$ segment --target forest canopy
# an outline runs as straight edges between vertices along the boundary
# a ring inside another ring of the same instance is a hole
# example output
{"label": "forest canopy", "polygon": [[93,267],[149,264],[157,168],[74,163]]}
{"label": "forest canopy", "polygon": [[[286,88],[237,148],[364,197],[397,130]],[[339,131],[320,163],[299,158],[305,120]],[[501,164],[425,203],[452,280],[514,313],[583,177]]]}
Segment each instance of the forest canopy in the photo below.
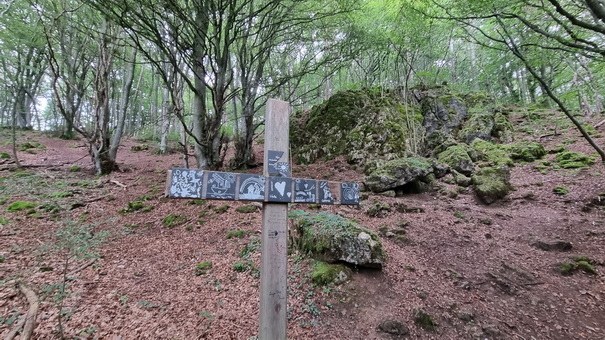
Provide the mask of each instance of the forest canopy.
{"label": "forest canopy", "polygon": [[[411,1],[359,0],[262,0],[158,1],[72,0],[0,0],[0,126],[49,131],[69,140],[78,136],[86,141],[97,173],[109,173],[115,168],[117,148],[124,135],[153,139],[162,153],[169,151],[171,143],[184,150],[193,147],[196,167],[215,168],[226,165],[238,169],[256,165],[251,145],[262,131],[264,104],[270,96],[291,102],[294,110],[307,110],[339,91],[371,87],[406,89],[446,84],[458,91],[484,92],[501,105],[527,105],[560,110],[569,117],[603,115],[603,60],[605,56],[605,3],[600,0],[476,0],[460,1],[438,0]],[[225,164],[225,149],[230,141],[236,155]],[[605,158],[596,143],[593,147]],[[575,124],[582,132],[582,123]]]}

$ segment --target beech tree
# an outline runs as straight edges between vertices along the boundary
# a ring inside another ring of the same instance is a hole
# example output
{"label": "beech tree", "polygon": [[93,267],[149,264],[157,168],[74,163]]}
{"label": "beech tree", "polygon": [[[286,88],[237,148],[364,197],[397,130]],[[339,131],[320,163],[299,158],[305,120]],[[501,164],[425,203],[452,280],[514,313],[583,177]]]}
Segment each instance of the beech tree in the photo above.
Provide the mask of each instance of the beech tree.
{"label": "beech tree", "polygon": [[[572,122],[605,163],[605,153],[586,131],[553,87],[553,72],[547,72],[548,68],[543,61],[543,53],[548,53],[551,59],[558,57],[565,59],[581,56],[596,63],[603,63],[605,55],[605,47],[603,43],[605,36],[605,4],[599,0],[568,1],[550,0],[543,1],[531,0],[511,0],[505,1],[475,0],[453,3],[447,1],[431,0],[432,9],[413,7],[431,18],[453,20],[467,29],[470,38],[481,46],[509,52],[523,65],[525,69],[539,85],[543,94],[547,95]],[[601,101],[597,95],[596,102]]]}

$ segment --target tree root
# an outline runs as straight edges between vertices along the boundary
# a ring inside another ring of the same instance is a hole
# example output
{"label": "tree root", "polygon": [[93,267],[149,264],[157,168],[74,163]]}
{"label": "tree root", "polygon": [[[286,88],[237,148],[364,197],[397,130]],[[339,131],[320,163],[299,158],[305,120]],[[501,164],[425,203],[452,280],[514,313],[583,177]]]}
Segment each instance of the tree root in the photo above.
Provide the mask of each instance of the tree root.
{"label": "tree root", "polygon": [[[36,319],[39,306],[39,299],[37,295],[32,290],[22,283],[18,283],[17,285],[22,294],[27,298],[29,304],[29,308],[25,316],[12,330],[3,340],[10,340],[14,339],[19,332],[21,335],[20,339],[25,340],[29,340],[32,336],[34,330],[36,326]],[[21,331],[22,327],[24,329]]]}

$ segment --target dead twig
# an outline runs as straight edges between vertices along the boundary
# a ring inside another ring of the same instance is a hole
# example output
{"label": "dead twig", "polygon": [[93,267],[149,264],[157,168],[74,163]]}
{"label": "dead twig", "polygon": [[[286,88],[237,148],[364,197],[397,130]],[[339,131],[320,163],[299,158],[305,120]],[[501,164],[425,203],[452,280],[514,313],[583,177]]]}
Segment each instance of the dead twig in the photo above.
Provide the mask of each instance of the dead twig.
{"label": "dead twig", "polygon": [[76,275],[79,272],[95,263],[97,259],[95,258],[92,259],[83,264],[79,267],[73,270],[69,273],[68,272],[67,277],[72,277]]}
{"label": "dead twig", "polygon": [[107,194],[109,195],[98,196],[100,197],[92,198],[90,199],[85,201],[84,203],[88,204],[89,203],[95,202],[106,198],[112,196],[111,194]]}
{"label": "dead twig", "polygon": [[605,119],[595,125],[595,128],[597,128],[604,124],[605,124]]}
{"label": "dead twig", "polygon": [[116,180],[110,180],[110,182],[124,189],[128,188],[127,187],[125,184],[121,183]]}

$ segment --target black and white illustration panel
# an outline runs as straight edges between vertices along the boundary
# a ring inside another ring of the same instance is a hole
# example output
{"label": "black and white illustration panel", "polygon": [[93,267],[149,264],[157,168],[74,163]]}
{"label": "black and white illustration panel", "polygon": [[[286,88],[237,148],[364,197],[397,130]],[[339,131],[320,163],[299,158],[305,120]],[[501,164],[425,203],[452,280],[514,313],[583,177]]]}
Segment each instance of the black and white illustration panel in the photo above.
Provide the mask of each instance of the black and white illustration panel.
{"label": "black and white illustration panel", "polygon": [[220,172],[208,172],[207,182],[206,187],[206,198],[211,199],[235,200],[236,186],[236,178],[237,174],[232,173]]}
{"label": "black and white illustration panel", "polygon": [[171,180],[169,190],[169,197],[180,198],[202,198],[203,188],[203,181],[204,171],[197,169],[173,168],[171,171]]}

